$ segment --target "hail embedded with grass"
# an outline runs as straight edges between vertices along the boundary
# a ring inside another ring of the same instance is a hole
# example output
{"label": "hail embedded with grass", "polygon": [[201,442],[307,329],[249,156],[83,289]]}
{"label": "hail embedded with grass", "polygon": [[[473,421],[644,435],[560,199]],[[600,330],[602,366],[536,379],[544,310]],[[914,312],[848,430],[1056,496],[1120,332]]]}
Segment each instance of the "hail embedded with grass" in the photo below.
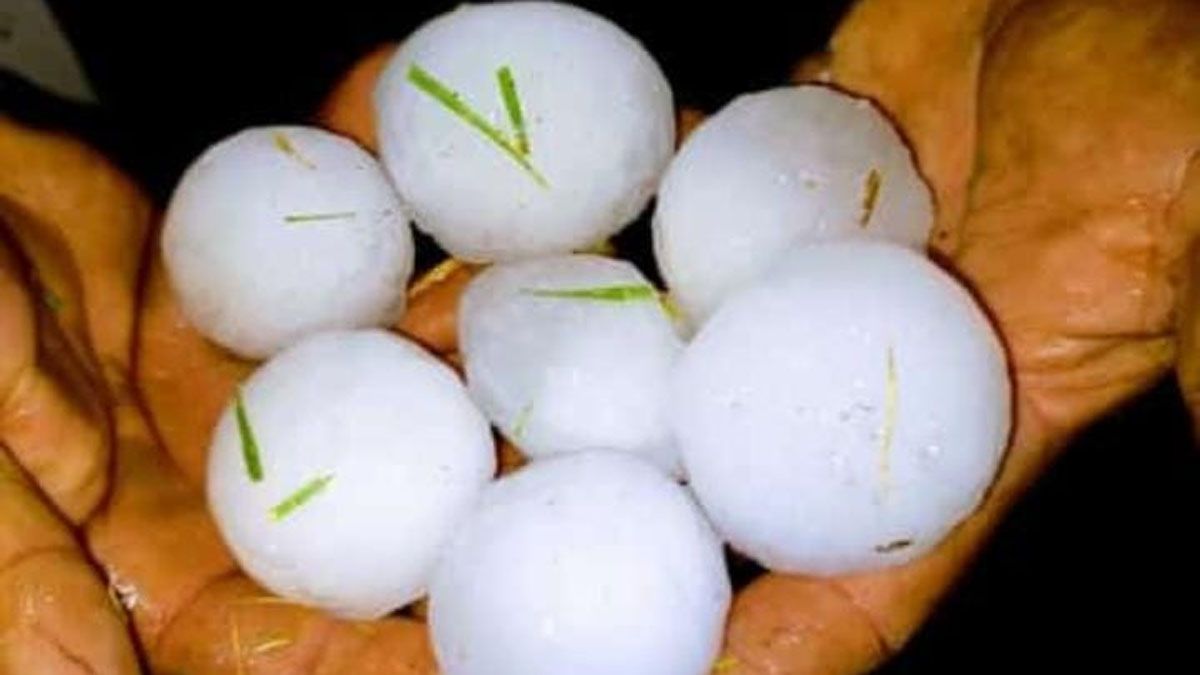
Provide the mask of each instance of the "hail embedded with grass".
{"label": "hail embedded with grass", "polygon": [[471,261],[494,261],[581,250],[613,234],[637,216],[653,193],[674,148],[674,113],[670,87],[660,68],[639,42],[605,19],[576,7],[544,1],[462,6],[427,23],[405,40],[380,78],[375,97],[382,155],[418,225],[454,256]]}
{"label": "hail embedded with grass", "polygon": [[678,470],[678,456],[668,430],[667,407],[670,373],[683,347],[668,311],[652,284],[629,262],[589,255],[569,255],[494,265],[479,275],[464,293],[459,318],[459,342],[470,392],[483,410],[511,442],[532,458],[601,447],[637,453],[671,473]]}
{"label": "hail embedded with grass", "polygon": [[447,548],[431,587],[430,622],[438,662],[447,675],[550,675],[571,674],[692,675],[708,672],[719,647],[731,590],[719,540],[686,490],[641,460],[622,453],[598,451],[573,454],[533,463],[488,488],[474,513]]}
{"label": "hail embedded with grass", "polygon": [[217,425],[210,451],[207,479],[208,502],[224,537],[244,570],[267,588],[284,597],[350,617],[374,618],[405,605],[425,593],[436,556],[495,472],[494,448],[487,422],[473,405],[454,372],[410,342],[380,330],[323,333],[301,341],[270,360],[245,383]]}
{"label": "hail embedded with grass", "polygon": [[686,142],[664,176],[653,221],[656,259],[669,288],[693,323],[702,323],[728,294],[750,282],[792,244],[835,238],[875,238],[923,248],[933,222],[932,197],[916,168],[911,153],[888,119],[870,102],[823,86],[810,85],[775,89],[741,96],[701,125]]}
{"label": "hail embedded with grass", "polygon": [[379,163],[352,141],[315,128],[279,126],[248,129],[223,140],[204,152],[186,171],[169,202],[161,245],[168,275],[186,317],[205,336],[245,358],[264,358],[311,333],[323,330],[371,327],[398,318],[413,262],[413,241],[406,214]]}
{"label": "hail embedded with grass", "polygon": [[732,545],[772,569],[784,572],[830,574],[877,568],[912,560],[935,546],[954,525],[974,510],[993,478],[1006,445],[1010,422],[1010,391],[1003,349],[985,316],[965,289],[918,253],[896,245],[867,242],[835,242],[797,247],[760,281],[730,298],[699,332],[681,360],[674,385],[672,419],[691,484],[717,528]]}

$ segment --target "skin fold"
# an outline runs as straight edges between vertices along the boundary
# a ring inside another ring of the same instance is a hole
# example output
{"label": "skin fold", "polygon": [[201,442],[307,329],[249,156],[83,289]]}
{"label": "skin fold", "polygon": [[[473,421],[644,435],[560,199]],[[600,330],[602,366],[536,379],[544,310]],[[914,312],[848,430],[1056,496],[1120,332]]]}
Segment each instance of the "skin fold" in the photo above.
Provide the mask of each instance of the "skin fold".
{"label": "skin fold", "polygon": [[[1001,473],[982,507],[929,556],[894,570],[826,580],[802,580],[767,574],[739,596],[727,635],[734,673],[846,673],[863,671],[903,645],[966,567],[1006,511],[1079,429],[1149,386],[1170,368],[1179,350],[1175,326],[1189,312],[1182,288],[1198,216],[1195,158],[1200,147],[1200,6],[1185,0],[1147,3],[1090,0],[1012,3],[867,1],[856,7],[833,40],[827,73],[833,82],[880,100],[903,127],[938,198],[939,220],[933,251],[978,294],[1006,341],[1016,387],[1016,429]],[[965,13],[957,28],[942,24],[944,14]],[[816,597],[809,584],[828,586],[830,594]],[[848,646],[822,655],[835,640]],[[1184,348],[1183,365],[1195,358]]]}
{"label": "skin fold", "polygon": [[[0,116],[0,222],[0,673],[138,673],[137,657],[124,614],[73,529],[100,509],[109,486],[113,449],[109,390],[101,373],[127,373],[135,295],[132,275],[140,264],[140,241],[151,221],[151,210],[135,186],[93,151],[67,137],[30,130]],[[83,302],[85,293],[108,310]]]}
{"label": "skin fold", "polygon": [[[850,12],[825,54],[797,71],[877,99],[904,132],[938,200],[938,221],[931,247],[937,259],[975,291],[1006,342],[1015,382],[1015,431],[1001,474],[982,507],[930,555],[901,568],[834,579],[765,574],[740,592],[734,603],[719,673],[864,673],[903,645],[964,570],[1009,508],[1078,430],[1175,368],[1192,410],[1200,410],[1200,286],[1193,278],[1200,197],[1200,6],[1188,0],[928,0],[863,0]],[[134,673],[141,667],[163,674],[317,673],[418,674],[436,671],[424,623],[408,617],[347,623],[269,596],[238,571],[206,510],[202,488],[209,431],[233,391],[254,367],[205,342],[184,320],[168,286],[152,235],[155,213],[138,189],[102,157],[70,138],[0,119],[0,167],[0,199],[0,672]],[[453,362],[457,299],[476,269],[450,262],[416,282],[398,329]],[[322,123],[373,147],[369,93],[387,48],[380,48],[348,75],[321,111]],[[506,447],[507,464],[520,459]]]}

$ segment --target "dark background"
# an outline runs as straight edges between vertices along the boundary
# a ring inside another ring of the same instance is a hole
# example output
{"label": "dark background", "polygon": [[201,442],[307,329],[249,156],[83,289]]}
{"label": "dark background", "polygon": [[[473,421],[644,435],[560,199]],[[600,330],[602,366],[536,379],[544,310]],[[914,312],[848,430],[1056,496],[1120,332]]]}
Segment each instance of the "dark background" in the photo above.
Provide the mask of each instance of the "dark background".
{"label": "dark background", "polygon": [[[1200,459],[1190,439],[1187,417],[1172,379],[1086,432],[1016,509],[973,570],[930,621],[882,673],[1075,672],[1107,671],[1132,658],[1135,672],[1200,672],[1192,643],[1200,597],[1200,555],[1194,541],[1200,525]],[[240,4],[159,2],[150,9],[117,2],[51,2],[82,58],[103,107],[83,109],[46,97],[16,78],[0,73],[0,108],[32,122],[71,128],[100,145],[164,201],[179,173],[203,147],[246,125],[305,121],[342,71],[375,43],[402,38],[422,20],[451,7],[452,3],[343,0],[313,8],[247,1]],[[822,46],[842,12],[844,1],[716,4],[584,2],[640,37],[666,70],[679,102],[713,111],[738,93],[782,83],[795,59]],[[634,249],[645,246],[646,226],[641,222],[623,236],[623,244]]]}

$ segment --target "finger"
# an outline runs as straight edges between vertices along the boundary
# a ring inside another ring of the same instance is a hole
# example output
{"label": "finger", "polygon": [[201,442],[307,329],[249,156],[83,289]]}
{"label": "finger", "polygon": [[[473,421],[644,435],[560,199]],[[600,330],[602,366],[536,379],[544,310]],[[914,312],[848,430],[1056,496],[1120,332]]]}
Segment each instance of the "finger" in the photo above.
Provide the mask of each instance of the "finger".
{"label": "finger", "polygon": [[400,332],[422,344],[436,353],[444,355],[457,352],[457,310],[459,301],[468,284],[478,272],[480,267],[449,258],[432,269],[414,284],[410,291],[406,311],[397,328]]}
{"label": "finger", "polygon": [[789,79],[793,84],[818,83],[829,82],[832,78],[832,55],[827,52],[820,52],[804,57],[793,66]]}
{"label": "finger", "polygon": [[103,412],[90,395],[78,393],[85,390],[68,350],[56,349],[45,341],[39,346],[39,332],[44,339],[54,326],[51,320],[43,320],[39,329],[36,318],[38,313],[28,285],[28,276],[12,250],[0,238],[0,393],[0,438],[18,462],[36,481],[39,487],[55,507],[71,521],[79,522],[98,505],[106,488],[109,453]]}
{"label": "finger", "polygon": [[398,45],[388,43],[377,47],[357,61],[339,82],[326,99],[317,116],[319,123],[332,131],[351,137],[373,153],[379,151],[374,118],[374,90],[376,82]]}
{"label": "finger", "polygon": [[763,675],[780,675],[795,673],[864,673],[882,661],[888,651],[873,622],[836,584],[828,580],[768,574],[739,592],[734,601],[727,630],[725,651],[716,669],[719,673],[759,673]]}
{"label": "finger", "polygon": [[142,306],[137,335],[137,358],[135,379],[149,416],[165,450],[193,486],[203,486],[211,432],[238,384],[252,373],[255,364],[242,360],[206,339],[188,323],[172,293],[159,250],[154,250],[142,294]]}
{"label": "finger", "polygon": [[16,222],[10,222],[10,232],[56,301],[54,315],[82,364],[115,377],[123,377],[132,358],[130,338],[143,251],[154,215],[148,199],[131,180],[93,149],[68,136],[27,128],[0,116],[0,168],[0,202]]}
{"label": "finger", "polygon": [[112,494],[102,511],[88,523],[86,530],[88,545],[116,586],[126,589],[124,594],[142,646],[151,653],[160,634],[175,616],[208,585],[235,572],[235,565],[206,511],[201,492],[184,478],[160,447],[128,392],[114,408],[115,445],[116,451]]}
{"label": "finger", "polygon": [[216,672],[345,674],[370,673],[414,675],[434,672],[436,668],[424,625],[410,619],[394,618],[373,622],[338,622],[318,613],[273,598],[242,577],[219,582],[206,589],[173,623],[157,651],[159,667],[190,673]]}
{"label": "finger", "polygon": [[108,487],[110,451],[106,420],[94,397],[94,392],[74,392],[41,369],[30,368],[14,385],[12,402],[5,408],[0,426],[0,436],[20,465],[34,477],[39,487],[58,511],[71,523],[81,523],[98,507]]}
{"label": "finger", "polygon": [[120,609],[115,607],[98,575],[89,565],[68,529],[44,502],[4,446],[0,443],[0,673],[99,673],[132,674],[139,672],[137,661]]}
{"label": "finger", "polygon": [[1,326],[0,376],[0,436],[58,510],[78,523],[99,505],[106,489],[109,452],[107,419],[102,405],[105,372],[120,373],[129,359],[128,333],[141,244],[151,214],[145,199],[133,185],[94,151],[66,136],[28,128],[0,116],[0,225],[5,243],[0,243],[0,301],[7,310]]}

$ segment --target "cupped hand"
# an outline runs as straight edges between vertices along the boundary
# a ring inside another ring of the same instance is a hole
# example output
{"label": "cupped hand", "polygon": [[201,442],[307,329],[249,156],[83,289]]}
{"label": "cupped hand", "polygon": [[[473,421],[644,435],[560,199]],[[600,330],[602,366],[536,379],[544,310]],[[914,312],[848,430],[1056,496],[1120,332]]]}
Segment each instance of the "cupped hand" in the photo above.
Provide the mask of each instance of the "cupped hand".
{"label": "cupped hand", "polygon": [[1197,315],[1188,281],[1191,248],[1200,218],[1200,8],[1187,0],[1138,3],[1115,0],[1059,0],[1023,3],[1016,0],[865,0],[853,8],[833,39],[829,56],[805,63],[798,72],[875,98],[905,132],[938,199],[938,223],[930,246],[937,257],[972,288],[992,316],[1006,344],[1015,385],[1015,427],[1002,471],[982,506],[930,555],[903,567],[827,580],[767,574],[742,592],[734,606],[727,639],[729,673],[853,673],[872,668],[905,643],[972,560],[1012,504],[1081,428],[1152,384],[1180,360],[1186,390],[1200,388],[1200,366],[1193,365]]}
{"label": "cupped hand", "polygon": [[[1024,3],[1017,0],[863,0],[836,33],[828,56],[808,62],[801,72],[876,99],[906,134],[938,200],[938,224],[931,246],[937,257],[975,291],[1006,341],[1016,386],[1016,427],[1001,474],[982,507],[929,556],[903,567],[850,577],[812,578],[766,574],[742,591],[734,603],[720,673],[852,673],[871,668],[904,643],[963,571],[1006,511],[1078,429],[1149,385],[1177,363],[1186,394],[1200,402],[1200,322],[1188,262],[1200,209],[1200,7],[1189,1],[1058,0]],[[0,494],[0,665],[18,672],[135,672],[139,656],[156,673],[427,673],[436,670],[423,624],[412,618],[346,623],[269,596],[239,573],[205,510],[201,486],[209,431],[236,385],[253,368],[205,342],[182,318],[153,253],[138,296],[139,270],[153,215],[137,190],[101,158],[71,140],[0,121],[0,165],[25,169],[0,175],[0,480],[7,486]],[[452,360],[456,301],[473,270],[452,264],[440,267],[415,288],[401,329]],[[369,91],[386,52],[381,50],[349,76],[322,113],[325,123],[371,146]],[[71,535],[72,524],[84,533],[82,546]]]}
{"label": "cupped hand", "polygon": [[0,532],[0,673],[188,673],[431,673],[436,669],[423,622],[399,617],[373,622],[342,621],[271,596],[240,574],[205,508],[199,463],[217,408],[250,367],[208,346],[180,319],[155,261],[142,273],[154,216],[145,197],[115,167],[76,140],[0,118],[0,300]]}

